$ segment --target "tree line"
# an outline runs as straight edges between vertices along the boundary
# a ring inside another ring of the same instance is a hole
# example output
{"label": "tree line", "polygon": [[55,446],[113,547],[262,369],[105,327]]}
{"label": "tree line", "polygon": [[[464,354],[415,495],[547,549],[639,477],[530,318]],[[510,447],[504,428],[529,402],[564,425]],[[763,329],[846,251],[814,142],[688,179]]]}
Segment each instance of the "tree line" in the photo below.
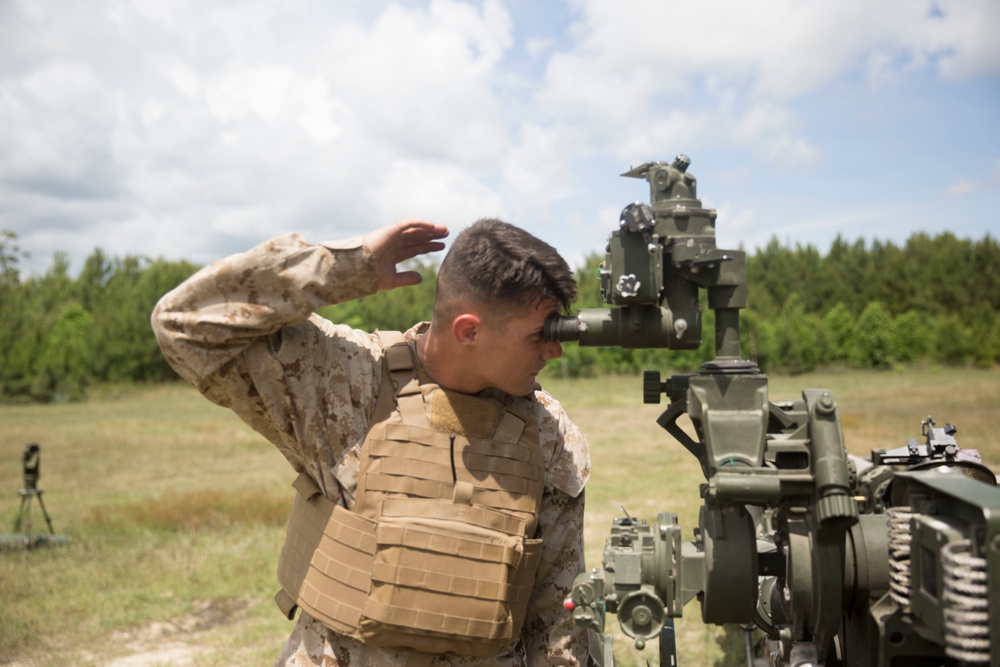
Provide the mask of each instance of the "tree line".
{"label": "tree line", "polygon": [[[836,240],[825,255],[810,245],[785,246],[776,239],[747,257],[749,303],[740,321],[744,355],[755,359],[765,371],[799,373],[825,367],[886,368],[915,364],[992,366],[1000,360],[1000,247],[989,235],[979,240],[960,239],[949,233],[932,236],[918,232],[898,247],[892,243]],[[158,298],[200,268],[189,262],[128,256],[116,259],[95,248],[76,277],[70,276],[68,255],[59,253],[46,273],[22,279],[17,268],[22,255],[12,232],[0,232],[0,400],[47,401],[82,398],[90,384],[104,382],[158,382],[176,378],[160,353],[149,326],[149,315]],[[582,348],[572,343],[564,346],[564,356],[547,370],[570,377],[649,370],[688,372],[713,356],[713,312],[703,307],[703,346],[689,351]],[[423,284],[321,309],[320,314],[334,321],[369,330],[400,330],[431,316],[437,264],[415,261],[413,267],[424,276]],[[603,257],[594,254],[576,271],[580,292],[577,308],[604,307],[594,274]]]}
{"label": "tree line", "polygon": [[[830,367],[881,369],[917,364],[990,367],[1000,361],[1000,244],[989,235],[979,240],[960,239],[948,232],[933,236],[915,232],[902,246],[887,242],[848,241],[838,235],[825,255],[810,245],[784,245],[774,238],[763,248],[747,255],[748,308],[741,313],[742,351],[768,372],[799,373]],[[696,351],[566,349],[563,370],[570,375],[615,371],[636,372],[646,369],[693,370],[714,356],[714,318],[703,298],[703,345]],[[598,282],[591,277],[603,258],[594,254],[577,277],[585,307],[601,305]]]}
{"label": "tree line", "polygon": [[21,280],[17,266],[21,255],[12,232],[0,234],[0,400],[28,400],[43,401],[82,399],[88,386],[100,382],[154,382],[177,378],[162,356],[148,322],[157,299],[200,268],[193,263],[148,259],[136,256],[114,258],[95,248],[76,277],[69,275],[69,256],[58,252],[46,273]]}

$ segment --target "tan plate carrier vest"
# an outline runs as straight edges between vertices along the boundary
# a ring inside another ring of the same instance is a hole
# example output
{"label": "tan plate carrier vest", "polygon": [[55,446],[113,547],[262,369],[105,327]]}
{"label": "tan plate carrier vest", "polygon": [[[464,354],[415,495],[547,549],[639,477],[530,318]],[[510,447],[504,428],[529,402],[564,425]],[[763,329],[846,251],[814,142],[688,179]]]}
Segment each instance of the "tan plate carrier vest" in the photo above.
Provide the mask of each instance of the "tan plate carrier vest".
{"label": "tan plate carrier vest", "polygon": [[484,657],[498,654],[519,638],[542,550],[542,540],[534,539],[544,482],[535,402],[532,398],[513,398],[505,402],[447,391],[418,372],[412,350],[398,332],[380,333],[387,363],[371,426],[361,449],[354,511],[332,503],[305,473],[295,481],[296,497],[278,567],[281,589],[275,599],[290,620],[297,606],[332,629],[375,646],[405,647],[429,653],[449,652]]}

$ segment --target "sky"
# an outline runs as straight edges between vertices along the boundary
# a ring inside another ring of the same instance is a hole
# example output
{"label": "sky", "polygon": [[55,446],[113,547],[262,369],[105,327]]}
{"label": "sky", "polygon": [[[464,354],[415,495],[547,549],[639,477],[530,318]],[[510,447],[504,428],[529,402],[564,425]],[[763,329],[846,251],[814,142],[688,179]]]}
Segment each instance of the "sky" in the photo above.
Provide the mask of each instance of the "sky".
{"label": "sky", "polygon": [[499,217],[524,227],[558,248],[574,267],[602,249],[625,204],[649,200],[647,183],[619,175],[641,163],[688,155],[704,207],[718,209],[717,245],[752,251],[775,239],[786,246],[812,245],[825,254],[833,238],[900,243],[915,233],[998,238],[1000,197],[1000,0],[698,0],[396,0],[0,0],[0,229],[16,233],[22,277],[47,271],[56,252],[67,253],[75,273],[96,247],[117,258],[129,255],[206,263],[290,231],[316,242],[351,238],[404,217],[420,217],[448,225],[453,234],[480,217]]}

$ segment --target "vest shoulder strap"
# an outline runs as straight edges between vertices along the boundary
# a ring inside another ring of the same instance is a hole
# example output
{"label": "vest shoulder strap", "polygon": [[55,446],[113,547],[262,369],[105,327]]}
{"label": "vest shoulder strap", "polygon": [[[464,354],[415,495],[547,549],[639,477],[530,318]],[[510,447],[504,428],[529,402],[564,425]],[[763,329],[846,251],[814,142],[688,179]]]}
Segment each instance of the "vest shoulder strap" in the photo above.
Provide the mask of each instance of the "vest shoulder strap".
{"label": "vest shoulder strap", "polygon": [[414,370],[414,363],[408,345],[402,332],[396,331],[375,331],[383,350],[390,371],[394,372],[410,370]]}
{"label": "vest shoulder strap", "polygon": [[383,372],[372,422],[374,423],[385,418],[395,409],[397,396],[400,390],[410,384],[415,378],[415,364],[412,353],[403,333],[396,331],[375,331],[376,335],[383,350]]}

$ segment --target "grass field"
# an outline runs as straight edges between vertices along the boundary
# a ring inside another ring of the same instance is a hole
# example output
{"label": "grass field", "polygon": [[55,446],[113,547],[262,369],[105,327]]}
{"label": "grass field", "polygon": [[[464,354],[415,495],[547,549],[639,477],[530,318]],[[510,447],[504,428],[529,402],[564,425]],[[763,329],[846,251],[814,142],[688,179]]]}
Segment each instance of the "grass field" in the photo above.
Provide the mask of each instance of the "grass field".
{"label": "grass field", "polygon": [[[87,403],[0,407],[0,531],[10,531],[18,510],[23,483],[21,454],[26,442],[41,444],[40,486],[56,531],[71,536],[70,545],[46,549],[0,552],[0,665],[193,665],[271,665],[291,628],[270,599],[277,588],[274,573],[292,493],[293,472],[274,449],[225,410],[211,405],[184,384],[144,388],[106,388],[94,392]],[[623,505],[633,516],[652,519],[661,511],[677,511],[687,540],[696,524],[701,476],[697,462],[654,423],[664,406],[641,405],[641,378],[614,377],[582,381],[546,380],[546,387],[557,395],[590,439],[593,463],[585,535],[589,564],[597,565],[610,522]],[[919,434],[919,422],[928,415],[957,425],[960,445],[979,450],[988,466],[1000,470],[1000,370],[924,370],[879,373],[851,372],[771,378],[772,400],[796,398],[803,388],[828,387],[839,402],[848,450],[864,455],[873,447],[898,447]],[[745,664],[741,649],[725,657],[732,638],[700,623],[700,610],[694,602],[678,622],[679,665]],[[622,641],[620,664],[636,664],[635,650]],[[45,526],[36,504],[31,514],[36,530]]]}

